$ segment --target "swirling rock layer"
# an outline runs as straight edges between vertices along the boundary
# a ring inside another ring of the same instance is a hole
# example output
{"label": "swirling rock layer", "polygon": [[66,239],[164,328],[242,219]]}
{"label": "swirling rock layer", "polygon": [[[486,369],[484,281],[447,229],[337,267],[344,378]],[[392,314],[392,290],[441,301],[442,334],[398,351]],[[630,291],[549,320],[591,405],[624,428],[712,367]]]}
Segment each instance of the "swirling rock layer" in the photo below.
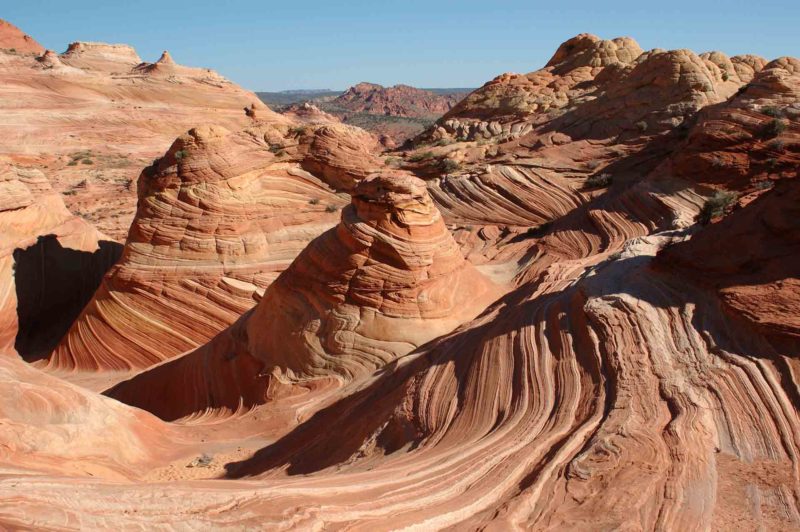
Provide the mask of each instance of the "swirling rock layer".
{"label": "swirling rock layer", "polygon": [[[353,195],[337,227],[314,239],[266,291],[259,304],[201,348],[143,371],[105,394],[177,422],[160,425],[175,457],[133,457],[140,471],[131,473],[127,460],[113,461],[93,479],[67,475],[57,457],[31,474],[35,449],[22,450],[23,468],[0,459],[0,523],[9,527],[174,527],[176,511],[194,528],[489,530],[793,530],[800,527],[800,340],[798,336],[798,140],[797,61],[683,51],[642,51],[629,38],[605,41],[583,34],[563,44],[549,65],[532,75],[501,79],[486,85],[418,141],[430,143],[398,163],[428,180],[425,184],[400,172],[364,179],[375,160],[338,126],[290,132],[273,126],[248,137],[268,144],[290,168],[316,161],[318,176]],[[166,199],[215,176],[215,157],[194,158],[188,142],[187,172],[169,172],[180,146],[163,160],[149,185]],[[186,482],[187,438],[194,452],[218,453],[214,480]],[[477,302],[481,281],[475,270],[506,283],[506,294],[494,301]],[[326,147],[339,145],[355,157],[330,156]],[[153,242],[181,232],[171,227],[150,237]],[[454,328],[442,318],[461,313],[465,322]],[[159,478],[159,485],[115,481]],[[452,249],[460,245],[469,263]]]}
{"label": "swirling rock layer", "polygon": [[[109,395],[170,419],[212,408],[235,408],[240,397],[249,405],[264,402],[270,373],[280,382],[302,382],[314,379],[337,379],[345,382],[368,375],[419,346],[472,318],[499,291],[464,259],[433,204],[422,181],[406,174],[385,172],[368,177],[352,190],[352,204],[343,211],[341,223],[312,242],[267,290],[257,307],[208,345],[170,364],[162,365],[114,388]],[[171,390],[168,385],[177,379],[184,380],[183,390]],[[256,379],[248,386],[248,374]]]}
{"label": "swirling rock layer", "polygon": [[335,223],[336,211],[343,202],[326,184],[291,162],[288,155],[277,155],[266,139],[283,139],[289,128],[276,129],[269,126],[236,134],[219,127],[197,127],[177,140],[163,158],[144,171],[139,180],[139,208],[129,233],[122,259],[104,280],[98,292],[49,359],[52,368],[111,369],[143,368],[203,344],[257,303],[266,288],[311,239]]}

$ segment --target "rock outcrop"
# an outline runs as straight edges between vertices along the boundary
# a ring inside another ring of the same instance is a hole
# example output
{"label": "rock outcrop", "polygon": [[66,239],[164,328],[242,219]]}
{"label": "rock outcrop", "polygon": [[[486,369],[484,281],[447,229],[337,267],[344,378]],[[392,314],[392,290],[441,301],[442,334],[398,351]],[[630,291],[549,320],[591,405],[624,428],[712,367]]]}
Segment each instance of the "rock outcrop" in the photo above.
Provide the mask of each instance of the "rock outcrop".
{"label": "rock outcrop", "polygon": [[315,236],[334,224],[343,200],[324,182],[293,164],[287,155],[279,155],[264,138],[284,139],[280,130],[270,127],[233,134],[218,126],[197,127],[176,140],[166,154],[143,172],[138,181],[140,203],[120,262],[104,280],[96,295],[48,361],[53,368],[110,369],[142,368],[202,345],[258,302],[265,288]]}
{"label": "rock outcrop", "polygon": [[44,47],[31,37],[12,24],[4,20],[0,19],[0,50],[9,53],[12,51],[16,53],[27,53],[40,54],[44,52]]}
{"label": "rock outcrop", "polygon": [[[96,372],[54,373],[105,393],[105,399],[28,368],[12,356],[0,361],[0,385],[15,401],[0,407],[0,526],[10,528],[154,528],[174,526],[176,511],[190,528],[489,530],[794,530],[800,528],[800,283],[798,60],[640,49],[634,41],[580,35],[562,45],[545,68],[524,76],[503,76],[485,85],[396,157],[377,158],[374,138],[344,124],[299,124],[255,110],[238,134],[207,126],[184,135],[141,177],[139,210],[124,256],[59,348],[65,368],[136,368],[138,374],[122,377]],[[0,198],[9,211],[26,204],[26,191],[12,183]],[[86,423],[86,440],[75,434]]]}
{"label": "rock outcrop", "polygon": [[[265,401],[264,393],[269,389],[269,377],[283,383],[335,378],[344,382],[366,376],[430,340],[448,332],[471,318],[500,291],[465,261],[432,202],[421,180],[402,173],[379,173],[362,180],[352,191],[352,204],[343,210],[340,224],[314,240],[271,285],[257,306],[229,329],[206,346],[171,363],[157,367],[115,387],[109,395],[169,419],[223,407],[234,410],[242,403],[251,406]],[[168,383],[177,379],[186,383],[181,390],[172,390]]]}
{"label": "rock outcrop", "polygon": [[747,206],[732,213],[719,222],[705,227],[689,240],[665,249],[660,256],[661,262],[679,271],[681,275],[696,279],[714,289],[726,309],[726,313],[747,324],[759,334],[775,338],[779,346],[785,337],[795,341],[800,340],[800,231],[800,184],[795,165],[794,176],[778,181],[773,187]]}

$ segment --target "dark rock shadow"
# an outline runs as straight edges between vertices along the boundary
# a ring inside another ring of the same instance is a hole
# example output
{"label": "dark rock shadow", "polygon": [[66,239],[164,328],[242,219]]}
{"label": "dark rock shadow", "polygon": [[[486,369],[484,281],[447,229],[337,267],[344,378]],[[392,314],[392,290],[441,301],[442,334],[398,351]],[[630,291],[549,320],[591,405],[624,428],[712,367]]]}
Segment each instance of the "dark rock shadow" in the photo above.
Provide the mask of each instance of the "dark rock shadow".
{"label": "dark rock shadow", "polygon": [[93,252],[80,251],[63,247],[55,235],[51,234],[38,237],[37,243],[25,249],[19,248],[13,251],[15,283],[17,300],[18,330],[14,346],[24,360],[31,362],[44,358],[51,352],[89,301],[100,284],[106,272],[115,264],[122,254],[123,245],[112,241],[99,241],[99,249]]}

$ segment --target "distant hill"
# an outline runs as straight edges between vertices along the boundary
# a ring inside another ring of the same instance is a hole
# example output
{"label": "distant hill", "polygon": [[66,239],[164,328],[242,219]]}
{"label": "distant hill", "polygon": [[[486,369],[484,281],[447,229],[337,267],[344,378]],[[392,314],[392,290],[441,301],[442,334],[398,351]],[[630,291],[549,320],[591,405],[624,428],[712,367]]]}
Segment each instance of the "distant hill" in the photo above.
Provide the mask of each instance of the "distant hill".
{"label": "distant hill", "polygon": [[425,129],[473,90],[469,88],[444,88],[420,89],[405,85],[386,87],[377,84],[362,82],[344,91],[335,91],[327,89],[313,90],[292,90],[276,92],[256,92],[262,101],[278,112],[288,110],[291,106],[309,101],[323,111],[337,117],[344,122],[356,125],[383,137],[386,144],[400,144]]}
{"label": "distant hill", "polygon": [[281,107],[303,102],[312,101],[321,98],[332,97],[334,98],[340,95],[343,91],[332,90],[328,89],[300,89],[298,90],[290,90],[274,92],[256,92],[257,96],[266,104],[276,110]]}

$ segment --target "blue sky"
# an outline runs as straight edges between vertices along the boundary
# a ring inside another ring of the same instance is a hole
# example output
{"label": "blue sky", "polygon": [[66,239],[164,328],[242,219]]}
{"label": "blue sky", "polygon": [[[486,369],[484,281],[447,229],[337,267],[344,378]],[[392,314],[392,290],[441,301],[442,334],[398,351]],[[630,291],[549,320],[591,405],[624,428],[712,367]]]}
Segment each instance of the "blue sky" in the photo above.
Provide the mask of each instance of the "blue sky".
{"label": "blue sky", "polygon": [[320,88],[343,89],[362,80],[386,84],[404,83],[424,87],[477,87],[502,72],[528,72],[543,66],[561,42],[583,31],[607,38],[628,35],[637,40],[643,48],[690,48],[697,52],[720,50],[728,54],[754,53],[770,59],[783,55],[800,56],[800,0],[710,1],[665,0],[654,5],[643,0],[608,2],[576,0],[524,1],[394,1],[382,0],[338,2],[334,1],[166,0],[91,1],[79,0],[0,0],[0,16],[19,26],[45,46],[60,52],[73,40],[89,40],[132,44],[144,60],[155,60],[163,49],[168,49],[179,63],[212,68],[251,90],[315,89]]}

